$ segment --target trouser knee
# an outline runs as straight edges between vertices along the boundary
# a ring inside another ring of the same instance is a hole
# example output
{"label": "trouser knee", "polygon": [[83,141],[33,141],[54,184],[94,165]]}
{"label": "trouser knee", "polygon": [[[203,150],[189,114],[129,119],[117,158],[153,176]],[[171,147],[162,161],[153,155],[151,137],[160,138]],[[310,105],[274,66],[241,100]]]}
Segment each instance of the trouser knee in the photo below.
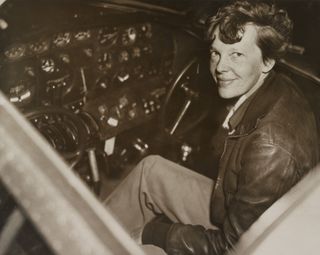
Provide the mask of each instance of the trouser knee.
{"label": "trouser knee", "polygon": [[149,177],[157,173],[161,167],[162,163],[164,159],[160,156],[156,155],[149,155],[140,161],[136,168],[133,170],[139,172],[139,174],[142,174]]}

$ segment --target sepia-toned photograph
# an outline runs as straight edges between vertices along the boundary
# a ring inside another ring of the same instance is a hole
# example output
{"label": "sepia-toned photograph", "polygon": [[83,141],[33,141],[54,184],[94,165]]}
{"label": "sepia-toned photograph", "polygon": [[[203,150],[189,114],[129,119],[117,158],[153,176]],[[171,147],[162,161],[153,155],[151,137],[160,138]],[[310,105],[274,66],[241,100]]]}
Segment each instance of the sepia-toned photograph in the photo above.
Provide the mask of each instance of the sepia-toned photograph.
{"label": "sepia-toned photograph", "polygon": [[319,255],[320,248],[320,0],[0,0],[0,255],[279,255]]}

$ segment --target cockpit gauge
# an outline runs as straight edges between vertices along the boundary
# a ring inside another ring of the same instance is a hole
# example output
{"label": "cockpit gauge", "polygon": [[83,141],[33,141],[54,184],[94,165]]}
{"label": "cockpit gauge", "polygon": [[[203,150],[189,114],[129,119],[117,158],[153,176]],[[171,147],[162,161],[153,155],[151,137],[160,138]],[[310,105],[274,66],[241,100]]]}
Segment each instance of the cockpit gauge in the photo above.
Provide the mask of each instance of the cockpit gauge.
{"label": "cockpit gauge", "polygon": [[58,33],[58,34],[54,36],[53,40],[53,44],[58,47],[63,47],[69,44],[71,40],[71,33],[67,32],[63,32],[65,33]]}
{"label": "cockpit gauge", "polygon": [[74,38],[78,41],[83,41],[89,39],[91,36],[91,32],[90,30],[86,30],[84,31],[80,31],[74,34]]}
{"label": "cockpit gauge", "polygon": [[41,53],[42,53],[48,50],[49,48],[49,41],[47,40],[40,40],[42,41],[37,41],[32,43],[29,45],[29,49],[33,52],[38,54]]}
{"label": "cockpit gauge", "polygon": [[33,89],[30,83],[30,81],[26,80],[20,80],[14,87],[10,88],[9,95],[9,101],[15,104],[20,104],[30,102],[32,98],[33,94]]}
{"label": "cockpit gauge", "polygon": [[143,53],[146,54],[152,54],[153,50],[152,51],[152,46],[150,45],[145,45],[142,49]]}
{"label": "cockpit gauge", "polygon": [[113,59],[111,54],[107,52],[103,52],[100,56],[97,61],[98,61],[100,71],[101,70],[107,70],[112,68],[113,64]]}
{"label": "cockpit gauge", "polygon": [[109,47],[116,44],[117,42],[118,36],[118,32],[116,28],[104,27],[106,28],[99,29],[98,34],[98,41],[102,46]]}
{"label": "cockpit gauge", "polygon": [[141,28],[142,31],[145,36],[145,37],[150,38],[152,37],[152,27],[150,23],[146,23],[142,25]]}
{"label": "cockpit gauge", "polygon": [[11,60],[15,60],[20,58],[24,56],[25,56],[26,52],[26,46],[21,44],[22,45],[15,45],[11,47],[4,51],[4,55],[9,59]]}
{"label": "cockpit gauge", "polygon": [[134,44],[135,40],[136,42],[137,36],[137,30],[133,27],[129,27],[131,28],[126,29],[124,33],[122,35],[122,44],[125,45],[125,46]]}
{"label": "cockpit gauge", "polygon": [[62,62],[66,64],[70,64],[71,60],[70,56],[67,54],[61,54],[60,53],[59,58]]}
{"label": "cockpit gauge", "polygon": [[130,77],[130,75],[127,71],[127,70],[123,68],[120,70],[119,71],[116,76],[118,82],[123,83],[127,81]]}
{"label": "cockpit gauge", "polygon": [[110,84],[111,84],[110,79],[107,75],[105,75],[99,79],[96,84],[96,88],[98,89],[102,89],[105,90],[109,88]]}
{"label": "cockpit gauge", "polygon": [[12,77],[12,78],[10,82],[10,86],[7,91],[9,100],[13,103],[17,105],[24,105],[31,102],[34,96],[35,84],[35,71],[33,67],[31,66],[25,66],[23,70],[20,69],[15,77]]}
{"label": "cockpit gauge", "polygon": [[42,70],[46,73],[53,73],[55,70],[56,64],[55,66],[55,61],[51,58],[45,58],[41,60],[41,70]]}
{"label": "cockpit gauge", "polygon": [[86,56],[90,58],[93,57],[94,50],[92,49],[94,48],[85,48],[84,47],[83,52],[85,55]]}
{"label": "cockpit gauge", "polygon": [[131,53],[132,57],[133,58],[140,58],[141,56],[141,49],[138,47],[134,47],[132,50],[132,55]]}
{"label": "cockpit gauge", "polygon": [[129,59],[129,55],[128,51],[124,50],[120,52],[118,59],[120,63],[127,62]]}

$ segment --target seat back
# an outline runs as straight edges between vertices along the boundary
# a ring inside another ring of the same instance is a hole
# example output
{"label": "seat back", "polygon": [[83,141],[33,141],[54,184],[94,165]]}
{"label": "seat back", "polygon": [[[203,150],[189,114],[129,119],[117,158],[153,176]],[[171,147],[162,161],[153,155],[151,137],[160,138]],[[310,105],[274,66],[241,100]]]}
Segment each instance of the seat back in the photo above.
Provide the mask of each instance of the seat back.
{"label": "seat back", "polygon": [[309,102],[314,113],[316,118],[318,134],[318,143],[320,149],[320,72],[314,68],[310,67],[300,59],[299,60],[296,55],[295,57],[291,57],[281,60],[279,64],[276,67],[277,71],[279,71],[285,74],[293,80],[298,86]]}
{"label": "seat back", "polygon": [[320,209],[319,199],[320,193],[320,164],[315,168],[301,181],[263,213],[260,217],[241,237],[234,249],[229,251],[227,255],[259,255],[282,254],[298,255],[303,254],[314,255],[319,254],[320,246],[319,240],[320,230],[320,223],[319,219]]}

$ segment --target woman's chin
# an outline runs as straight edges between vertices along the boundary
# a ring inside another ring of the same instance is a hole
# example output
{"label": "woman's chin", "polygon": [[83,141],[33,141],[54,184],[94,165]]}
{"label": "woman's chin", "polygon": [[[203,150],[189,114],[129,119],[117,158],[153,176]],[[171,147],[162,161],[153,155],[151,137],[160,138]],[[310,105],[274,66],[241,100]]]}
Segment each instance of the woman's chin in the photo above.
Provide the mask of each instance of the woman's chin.
{"label": "woman's chin", "polygon": [[231,90],[227,88],[220,88],[222,87],[218,88],[218,92],[221,98],[228,99],[234,98],[239,96],[238,93],[237,93],[233,90]]}

